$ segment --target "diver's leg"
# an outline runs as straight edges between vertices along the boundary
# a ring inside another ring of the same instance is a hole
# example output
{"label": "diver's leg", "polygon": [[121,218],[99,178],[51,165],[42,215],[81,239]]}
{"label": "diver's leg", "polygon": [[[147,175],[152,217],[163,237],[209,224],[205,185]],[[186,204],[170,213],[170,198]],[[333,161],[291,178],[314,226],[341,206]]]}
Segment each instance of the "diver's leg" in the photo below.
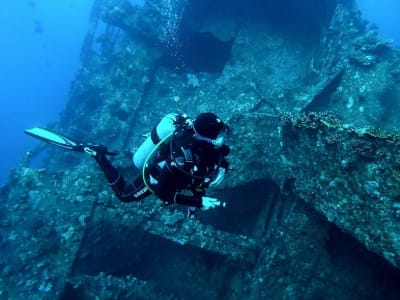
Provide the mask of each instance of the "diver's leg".
{"label": "diver's leg", "polygon": [[94,157],[100,168],[103,172],[109,184],[119,198],[121,194],[122,195],[125,188],[125,182],[124,178],[120,174],[119,170],[114,167],[105,155],[99,153],[95,156]]}
{"label": "diver's leg", "polygon": [[114,167],[105,155],[100,154],[94,157],[104,174],[109,184],[116,194],[119,199],[123,202],[129,202],[141,200],[151,194],[146,185],[145,186],[141,173],[131,184],[127,185],[123,177],[120,173],[119,170]]}
{"label": "diver's leg", "polygon": [[140,173],[130,185],[126,187],[124,191],[124,197],[128,197],[132,200],[129,201],[137,201],[142,199],[150,195],[152,193],[151,192],[144,183],[142,175]]}

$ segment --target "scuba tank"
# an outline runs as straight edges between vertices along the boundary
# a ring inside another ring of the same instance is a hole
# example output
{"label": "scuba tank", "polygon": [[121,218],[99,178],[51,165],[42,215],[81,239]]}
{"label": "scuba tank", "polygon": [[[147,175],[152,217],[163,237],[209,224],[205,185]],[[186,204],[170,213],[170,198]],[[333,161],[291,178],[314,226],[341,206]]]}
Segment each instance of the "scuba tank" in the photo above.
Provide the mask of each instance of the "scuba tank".
{"label": "scuba tank", "polygon": [[151,133],[133,155],[133,162],[136,167],[140,170],[142,169],[145,162],[150,153],[151,153],[158,143],[169,135],[175,130],[175,126],[176,120],[178,115],[173,113],[167,115],[152,129]]}

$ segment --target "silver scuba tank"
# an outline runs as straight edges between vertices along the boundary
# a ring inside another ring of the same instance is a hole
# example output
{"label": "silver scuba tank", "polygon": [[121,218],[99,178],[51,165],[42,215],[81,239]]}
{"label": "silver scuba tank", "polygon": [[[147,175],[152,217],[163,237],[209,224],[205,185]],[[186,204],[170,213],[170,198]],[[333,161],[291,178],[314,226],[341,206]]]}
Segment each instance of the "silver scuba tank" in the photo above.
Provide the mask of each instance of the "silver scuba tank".
{"label": "silver scuba tank", "polygon": [[[156,126],[153,130],[152,134],[150,134],[133,155],[133,162],[136,167],[140,170],[142,169],[145,162],[148,156],[152,151],[159,141],[165,138],[175,130],[175,122],[178,115],[174,113],[170,113],[163,118]],[[153,136],[156,135],[156,137]]]}

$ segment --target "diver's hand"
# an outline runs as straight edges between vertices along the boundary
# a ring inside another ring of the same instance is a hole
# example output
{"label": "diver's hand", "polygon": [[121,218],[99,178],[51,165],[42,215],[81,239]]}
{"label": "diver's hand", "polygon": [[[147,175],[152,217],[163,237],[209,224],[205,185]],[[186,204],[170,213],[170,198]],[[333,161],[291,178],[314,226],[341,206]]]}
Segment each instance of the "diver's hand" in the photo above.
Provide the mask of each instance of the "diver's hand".
{"label": "diver's hand", "polygon": [[84,152],[88,153],[90,155],[95,158],[104,157],[102,156],[109,155],[114,156],[118,154],[118,152],[116,151],[109,151],[107,147],[103,145],[91,144],[87,144],[85,145],[81,145],[81,147],[83,147]]}
{"label": "diver's hand", "polygon": [[99,145],[89,144],[84,146],[84,151],[90,155],[95,158],[97,158],[101,156],[105,156],[108,152],[108,150],[106,146],[102,145]]}
{"label": "diver's hand", "polygon": [[[217,199],[215,198],[207,197],[203,196],[202,199],[202,210],[208,210],[208,209],[217,207],[221,206],[221,202]],[[222,203],[222,206],[225,207],[225,203]]]}

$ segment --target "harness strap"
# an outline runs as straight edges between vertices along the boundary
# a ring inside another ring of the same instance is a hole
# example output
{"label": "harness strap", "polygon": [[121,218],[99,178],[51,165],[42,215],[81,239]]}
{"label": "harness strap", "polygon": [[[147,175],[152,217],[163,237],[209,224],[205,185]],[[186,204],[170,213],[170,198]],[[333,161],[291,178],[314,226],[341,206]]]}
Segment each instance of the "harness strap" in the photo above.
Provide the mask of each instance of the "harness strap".
{"label": "harness strap", "polygon": [[192,163],[193,163],[193,158],[192,151],[190,149],[181,147],[181,149],[184,155],[185,161],[185,162]]}

